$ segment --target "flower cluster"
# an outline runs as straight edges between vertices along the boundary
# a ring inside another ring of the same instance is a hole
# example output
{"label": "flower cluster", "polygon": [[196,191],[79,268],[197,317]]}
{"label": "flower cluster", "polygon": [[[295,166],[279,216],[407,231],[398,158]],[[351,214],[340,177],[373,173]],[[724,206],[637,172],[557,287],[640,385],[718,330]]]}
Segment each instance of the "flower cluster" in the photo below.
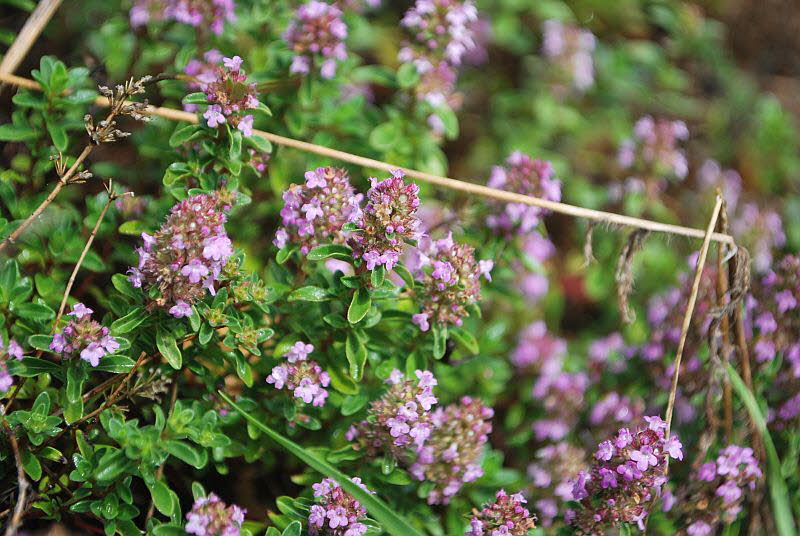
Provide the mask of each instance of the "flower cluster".
{"label": "flower cluster", "polygon": [[417,239],[420,222],[416,215],[419,204],[419,187],[414,183],[405,184],[403,171],[397,170],[392,173],[392,177],[381,181],[374,178],[370,179],[372,185],[367,194],[367,203],[363,211],[359,224],[360,229],[352,234],[348,241],[354,251],[354,257],[364,260],[367,270],[371,270],[382,264],[389,272],[399,260],[404,241],[412,241]]}
{"label": "flower cluster", "polygon": [[534,504],[543,526],[547,527],[551,526],[559,511],[559,503],[565,503],[572,500],[572,493],[573,481],[584,466],[586,454],[583,449],[570,444],[565,441],[561,441],[541,448],[537,450],[534,457],[535,461],[528,466],[527,473],[530,480],[530,489],[526,492],[535,500]]}
{"label": "flower cluster", "polygon": [[[507,158],[505,166],[494,166],[487,186],[496,188],[553,201],[561,201],[561,182],[553,177],[554,171],[550,162],[542,160],[536,160],[523,153],[516,151]],[[515,231],[520,234],[525,234],[531,231],[538,223],[544,212],[541,208],[519,203],[506,203],[500,213],[490,215],[487,219],[487,224],[496,231],[509,232]]]}
{"label": "flower cluster", "polygon": [[55,334],[50,345],[51,350],[65,357],[70,357],[79,352],[80,358],[88,362],[94,367],[98,366],[100,360],[104,355],[112,354],[118,350],[120,346],[116,339],[110,335],[108,328],[91,319],[93,310],[78,302],[67,316],[72,317],[61,333]]}
{"label": "flower cluster", "polygon": [[622,396],[618,393],[613,391],[607,394],[596,403],[592,408],[589,415],[589,422],[594,429],[604,430],[609,428],[616,429],[621,423],[638,421],[643,416],[644,408],[644,403],[639,399],[632,400],[627,396]]}
{"label": "flower cluster", "polygon": [[567,79],[576,90],[583,91],[593,85],[594,77],[593,60],[592,56],[596,42],[594,35],[586,30],[554,20],[546,20],[543,26],[543,52],[546,57],[561,70]]}
{"label": "flower cluster", "polygon": [[535,527],[535,517],[523,506],[528,501],[519,493],[508,495],[503,489],[496,493],[496,499],[493,503],[485,505],[479,513],[471,518],[469,526],[465,536],[526,536],[530,530]]}
{"label": "flower cluster", "polygon": [[416,451],[423,447],[430,436],[433,428],[431,417],[432,406],[438,402],[433,393],[433,387],[439,384],[430,371],[415,370],[417,381],[406,380],[401,372],[395,369],[386,381],[390,386],[385,394],[371,403],[368,412],[368,420],[359,423],[348,430],[346,438],[350,441],[356,440],[355,448],[365,450],[369,456],[377,456],[387,452],[393,454],[397,459],[404,460],[409,458],[410,451]]}
{"label": "flower cluster", "polygon": [[2,336],[0,336],[0,394],[7,392],[13,384],[13,377],[9,374],[6,363],[9,358],[15,358],[17,361],[23,359],[23,349],[15,340],[9,338],[7,348],[4,344]]}
{"label": "flower cluster", "polygon": [[413,64],[421,78],[416,90],[418,95],[433,106],[438,106],[447,102],[453,91],[457,75],[456,70],[461,64],[466,54],[476,47],[474,27],[478,19],[477,9],[471,0],[417,0],[414,6],[406,12],[401,23],[413,36],[412,40],[404,43],[397,58],[404,64]]}
{"label": "flower cluster", "polygon": [[171,20],[198,28],[210,28],[214,34],[219,35],[223,33],[225,22],[232,22],[236,20],[234,0],[135,0],[129,14],[131,25],[135,27],[141,26],[153,21],[162,21]]}
{"label": "flower cluster", "polygon": [[[189,61],[183,71],[191,79],[186,83],[190,89],[204,92],[209,85],[216,80],[219,64],[224,60],[224,56],[218,49],[211,49],[204,53],[202,61],[197,59],[193,59]],[[188,103],[183,105],[186,111],[195,112],[199,105]]]}
{"label": "flower cluster", "polygon": [[522,259],[513,261],[510,266],[517,278],[517,287],[520,291],[531,303],[540,299],[548,292],[549,283],[543,263],[549,259],[555,251],[555,247],[551,241],[535,229],[521,237],[520,249],[526,256]]}
{"label": "flower cluster", "polygon": [[705,161],[698,171],[699,187],[706,192],[713,192],[719,188],[727,204],[731,231],[738,243],[746,246],[751,255],[753,269],[758,273],[765,273],[773,263],[773,251],[782,248],[786,243],[786,238],[781,217],[778,212],[761,201],[744,199],[742,178],[735,170],[729,169],[723,170],[717,161],[710,159]]}
{"label": "flower cluster", "polygon": [[679,142],[688,138],[689,133],[684,121],[673,121],[662,118],[655,119],[648,115],[639,119],[634,126],[634,138],[623,141],[618,152],[618,161],[621,167],[637,177],[629,180],[629,189],[644,179],[656,179],[654,184],[660,191],[665,185],[662,179],[666,177],[685,178],[688,172],[688,163],[684,152],[679,146]]}
{"label": "flower cluster", "polygon": [[608,371],[616,373],[622,372],[625,366],[624,356],[627,349],[621,333],[615,332],[604,337],[598,338],[591,342],[587,350],[589,361],[588,365],[590,370],[590,374],[593,380],[599,379],[604,372]]}
{"label": "flower cluster", "polygon": [[463,323],[463,318],[469,315],[466,308],[480,300],[480,284],[479,279],[481,275],[491,280],[490,272],[494,261],[488,260],[475,261],[474,248],[465,244],[455,243],[450,234],[445,238],[436,241],[424,239],[419,250],[419,259],[415,275],[422,282],[420,302],[422,303],[422,312],[414,315],[412,320],[423,331],[428,331],[431,321],[440,324],[449,324],[459,326]]}
{"label": "flower cluster", "polygon": [[216,494],[212,493],[207,496],[198,498],[194,503],[192,509],[186,515],[187,523],[185,527],[186,533],[198,536],[239,536],[242,525],[244,521],[245,510],[235,505],[227,506]]}
{"label": "flower cluster", "polygon": [[751,448],[728,444],[719,454],[716,460],[701,465],[697,470],[689,491],[684,500],[679,502],[685,518],[683,525],[687,526],[687,533],[691,536],[709,536],[716,533],[717,526],[721,523],[729,524],[734,522],[740,513],[742,504],[746,497],[745,490],[754,491],[763,475]]}
{"label": "flower cluster", "polygon": [[333,79],[336,73],[337,61],[343,61],[348,57],[344,42],[348,33],[348,29],[342,18],[342,11],[336,6],[317,0],[311,0],[297,8],[294,18],[289,25],[283,37],[294,54],[294,58],[290,68],[290,73],[308,74],[314,66],[314,59],[321,57],[320,74],[324,79]]}
{"label": "flower cluster", "polygon": [[451,404],[444,408],[438,408],[431,416],[432,431],[426,443],[419,449],[415,460],[410,467],[410,473],[418,480],[436,484],[426,499],[429,504],[447,504],[465,483],[472,482],[484,474],[479,462],[482,452],[492,428],[490,420],[494,414],[493,410],[485,406],[478,400],[464,396],[458,403]]}
{"label": "flower cluster", "polygon": [[[650,327],[650,339],[637,351],[643,360],[650,362],[660,362],[666,354],[676,351],[680,338],[683,317],[691,290],[693,275],[683,271],[679,276],[679,285],[651,298],[648,304],[647,320]],[[710,313],[716,306],[716,268],[706,266],[702,274],[700,287],[695,306],[693,328],[688,334],[684,356],[685,367],[692,370],[697,364],[697,352],[700,346],[705,343],[708,331],[712,318]],[[693,255],[689,260],[690,269],[694,269],[697,258]],[[686,382],[682,381],[683,387],[687,386]],[[668,381],[671,375],[665,379]]]}
{"label": "flower cluster", "polygon": [[778,354],[783,355],[793,371],[793,377],[800,377],[800,344],[797,340],[797,331],[800,327],[800,256],[788,255],[780,260],[774,269],[761,278],[760,284],[755,291],[755,304],[752,322],[755,333],[753,349],[757,362],[771,361]]}
{"label": "flower cluster", "polygon": [[567,511],[566,519],[572,526],[576,534],[583,535],[602,534],[604,528],[625,523],[637,524],[642,530],[648,513],[647,507],[654,495],[658,495],[666,481],[664,471],[668,456],[679,460],[683,458],[682,445],[676,436],[664,437],[666,423],[659,417],[643,417],[648,425],[632,432],[629,428],[622,428],[610,439],[600,443],[594,456],[595,460],[590,471],[579,473],[573,485],[573,499],[581,503],[583,509]]}
{"label": "flower cluster", "polygon": [[154,302],[157,307],[168,309],[170,314],[178,318],[192,316],[191,305],[208,293],[215,294],[214,283],[219,280],[223,268],[233,253],[232,244],[225,231],[226,213],[231,207],[234,194],[224,191],[214,193],[196,195],[174,205],[166,221],[153,236],[142,232],[143,247],[137,248],[139,259],[138,266],[128,269],[129,280],[135,288],[158,289],[159,295]]}
{"label": "flower cluster", "polygon": [[563,439],[575,425],[582,406],[584,394],[589,383],[588,377],[582,373],[568,373],[560,371],[556,373],[543,374],[536,380],[532,392],[533,399],[544,408],[545,417],[534,420],[532,426],[536,440],[541,441],[548,439],[557,441]]}
{"label": "flower cluster", "polygon": [[519,368],[531,368],[541,374],[554,374],[561,370],[567,347],[566,341],[550,334],[544,321],[539,320],[532,323],[521,331],[517,345],[512,352],[510,358],[512,363]]}
{"label": "flower cluster", "polygon": [[346,234],[342,229],[345,224],[359,222],[362,216],[360,205],[363,196],[356,193],[349,180],[345,169],[327,167],[305,172],[305,184],[292,184],[283,194],[284,206],[280,212],[283,226],[277,231],[274,244],[281,249],[289,244],[299,245],[301,253],[306,254],[314,247],[327,243],[344,244],[346,240]]}
{"label": "flower cluster", "polygon": [[316,407],[324,406],[328,393],[325,388],[330,384],[330,378],[327,372],[323,371],[317,362],[309,360],[308,356],[314,349],[313,345],[299,341],[284,355],[289,363],[275,366],[265,380],[268,384],[272,384],[278,389],[285,388],[293,392],[294,396],[307,404],[311,403]]}
{"label": "flower cluster", "polygon": [[[367,530],[367,526],[361,522],[366,518],[367,513],[363,506],[351,496],[345,492],[337,482],[326,477],[320,482],[312,485],[314,497],[317,503],[311,506],[308,518],[310,536],[362,536]],[[352,482],[371,493],[358,477],[353,477]]]}
{"label": "flower cluster", "polygon": [[206,75],[207,83],[201,82],[203,91],[209,104],[203,115],[209,127],[215,128],[222,124],[227,123],[241,131],[244,136],[252,136],[254,116],[250,114],[242,115],[246,110],[259,108],[259,102],[256,96],[256,84],[248,83],[246,74],[241,69],[242,60],[238,55],[232,58],[222,58],[222,66],[217,66],[212,80],[210,75]]}

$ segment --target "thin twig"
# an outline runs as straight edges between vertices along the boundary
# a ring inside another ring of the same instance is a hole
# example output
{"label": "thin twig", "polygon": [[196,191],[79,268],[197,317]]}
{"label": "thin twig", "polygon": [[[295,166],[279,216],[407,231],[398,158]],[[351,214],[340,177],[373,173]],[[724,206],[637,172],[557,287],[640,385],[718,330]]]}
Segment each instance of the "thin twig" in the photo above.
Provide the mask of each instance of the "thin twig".
{"label": "thin twig", "polygon": [[117,386],[101,406],[89,414],[83,417],[71,425],[71,428],[76,428],[83,423],[90,420],[115,403],[120,396],[122,389],[126,386],[130,379],[143,363],[147,354],[142,351],[136,363],[121,382]]}
{"label": "thin twig", "polygon": [[[715,205],[698,257],[695,274],[683,321],[679,343],[674,364],[674,371],[665,418],[666,424],[665,439],[669,439],[677,390],[678,386],[682,358],[695,306],[711,240],[711,236],[716,226],[722,203],[722,199],[718,194]],[[668,458],[666,470],[668,470]]]}
{"label": "thin twig", "polygon": [[88,156],[94,148],[94,145],[89,144],[82,151],[74,163],[65,174],[61,176],[52,191],[42,203],[35,209],[33,213],[26,218],[9,236],[0,243],[0,254],[9,246],[14,244],[19,237],[39,216],[54,200],[63,187],[68,184],[78,167]]}
{"label": "thin twig", "polygon": [[[423,172],[372,159],[259,130],[253,130],[254,135],[264,138],[276,144],[369,168],[389,172],[400,169],[408,176],[431,184],[509,203],[520,203],[572,216],[606,223],[695,238],[702,238],[706,235],[703,230],[658,222],[556,202],[497,189],[477,184]],[[150,115],[183,122],[198,123],[198,118],[196,114],[168,108],[147,106],[146,112]],[[0,81],[34,90],[40,90],[39,84],[31,80],[12,75],[0,73]],[[735,245],[733,236],[712,232],[711,241]],[[108,98],[96,97],[95,104],[101,106],[109,106]]]}
{"label": "thin twig", "polygon": [[0,72],[12,74],[23,60],[34,43],[60,5],[63,0],[41,0],[28,18],[12,44],[6,52],[0,64]]}
{"label": "thin twig", "polygon": [[78,273],[83,262],[90,249],[97,234],[100,226],[107,212],[111,205],[118,197],[113,191],[112,183],[107,184],[108,199],[100,214],[94,227],[76,264],[71,274],[64,292],[56,318],[53,325],[56,326],[59,320],[62,316],[68,299]]}
{"label": "thin twig", "polygon": [[0,416],[3,426],[8,436],[13,453],[17,469],[18,489],[18,495],[14,512],[8,524],[5,532],[5,536],[15,536],[22,522],[22,519],[26,504],[29,485],[25,475],[17,439],[14,433],[4,415]]}
{"label": "thin twig", "polygon": [[[717,305],[721,312],[720,325],[722,344],[722,361],[726,366],[729,362],[731,353],[730,317],[726,310],[725,301],[728,291],[728,280],[724,265],[725,250],[721,245],[717,251]],[[731,442],[733,438],[733,413],[732,388],[729,375],[723,374],[723,383],[724,427],[727,441]],[[727,204],[723,201],[720,211],[720,232],[727,232],[728,227]],[[719,188],[717,194],[720,195]]]}

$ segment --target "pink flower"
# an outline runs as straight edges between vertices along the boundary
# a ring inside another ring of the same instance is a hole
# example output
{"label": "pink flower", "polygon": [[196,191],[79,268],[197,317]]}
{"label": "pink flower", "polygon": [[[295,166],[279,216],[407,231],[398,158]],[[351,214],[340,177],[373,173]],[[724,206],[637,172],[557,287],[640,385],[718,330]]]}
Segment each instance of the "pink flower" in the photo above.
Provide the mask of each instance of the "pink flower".
{"label": "pink flower", "polygon": [[203,115],[207,121],[207,125],[211,128],[215,128],[220,125],[225,123],[226,119],[222,112],[222,108],[218,105],[210,105],[206,111]]}
{"label": "pink flower", "polygon": [[188,317],[192,315],[192,310],[189,304],[182,300],[178,300],[173,307],[168,310],[170,314],[177,318]]}

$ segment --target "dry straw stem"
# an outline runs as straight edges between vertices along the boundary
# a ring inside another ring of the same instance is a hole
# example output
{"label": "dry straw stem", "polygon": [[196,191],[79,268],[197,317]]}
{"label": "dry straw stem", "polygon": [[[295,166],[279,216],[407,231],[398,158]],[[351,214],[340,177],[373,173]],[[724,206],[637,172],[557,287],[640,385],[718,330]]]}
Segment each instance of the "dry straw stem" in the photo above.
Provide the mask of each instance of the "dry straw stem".
{"label": "dry straw stem", "polygon": [[[481,185],[401,167],[388,163],[259,130],[254,130],[254,135],[264,138],[275,144],[292,148],[368,168],[386,171],[401,170],[408,176],[427,183],[509,203],[519,203],[538,207],[558,213],[605,223],[695,238],[702,238],[706,235],[703,230],[658,222],[551,201],[488,187]],[[172,120],[193,123],[198,123],[198,118],[196,114],[168,108],[147,107],[147,114]],[[33,90],[40,90],[39,85],[35,81],[0,72],[0,81]],[[735,245],[733,237],[726,234],[712,232],[709,239],[716,242]],[[100,106],[109,106],[109,100],[103,97],[97,97],[95,103]]]}
{"label": "dry straw stem", "polygon": [[28,490],[30,485],[26,479],[19,447],[17,439],[6,419],[4,415],[0,415],[4,429],[9,439],[17,469],[18,491],[17,499],[13,514],[6,527],[5,536],[15,536],[21,524],[27,500]]}
{"label": "dry straw stem", "polygon": [[23,60],[34,43],[62,2],[62,0],[41,0],[31,14],[20,31],[15,40],[9,48],[0,63],[0,73],[13,73]]}
{"label": "dry straw stem", "polygon": [[692,318],[702,277],[703,270],[705,265],[713,231],[715,229],[723,201],[722,197],[717,195],[714,209],[712,213],[698,257],[695,274],[682,325],[681,334],[674,364],[674,372],[665,419],[667,425],[665,437],[669,439],[677,389],[678,388],[681,363],[686,341]]}

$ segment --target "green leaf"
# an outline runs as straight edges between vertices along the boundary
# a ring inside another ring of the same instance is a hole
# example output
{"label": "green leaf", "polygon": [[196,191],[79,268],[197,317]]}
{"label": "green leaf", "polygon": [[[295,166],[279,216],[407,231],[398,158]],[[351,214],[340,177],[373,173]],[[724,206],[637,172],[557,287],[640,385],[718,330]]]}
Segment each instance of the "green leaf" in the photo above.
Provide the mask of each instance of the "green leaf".
{"label": "green leaf", "polygon": [[241,157],[242,145],[242,133],[237,130],[231,133],[229,152],[229,158],[232,160],[237,160]]}
{"label": "green leaf", "polygon": [[373,288],[379,288],[383,283],[385,278],[386,272],[384,265],[379,265],[372,270],[371,275],[371,284]]}
{"label": "green leaf", "polygon": [[182,354],[176,343],[176,340],[172,333],[160,327],[157,329],[156,340],[157,348],[171,366],[176,370],[181,368],[182,362]]}
{"label": "green leaf", "polygon": [[349,416],[355,414],[365,406],[369,401],[368,395],[363,394],[356,395],[352,395],[345,397],[341,407],[341,412],[343,416]]}
{"label": "green leaf", "polygon": [[66,151],[69,140],[66,130],[63,124],[58,124],[51,120],[47,121],[47,129],[53,142],[53,144],[58,151]]}
{"label": "green leaf", "polygon": [[302,525],[299,520],[295,520],[290,523],[283,531],[282,536],[301,536]]}
{"label": "green leaf", "polygon": [[38,350],[49,352],[51,351],[49,347],[52,341],[52,336],[39,334],[37,335],[31,335],[28,339],[28,344],[34,348]]}
{"label": "green leaf", "polygon": [[307,255],[308,260],[315,261],[319,261],[332,258],[352,262],[352,249],[344,245],[330,244],[328,245],[318,246],[310,251]]}
{"label": "green leaf", "polygon": [[110,449],[101,457],[94,475],[97,480],[102,481],[111,481],[115,479],[128,469],[131,463],[122,450],[116,449]]}
{"label": "green leaf", "polygon": [[169,138],[169,146],[175,148],[201,135],[203,131],[202,128],[195,124],[191,124],[177,128]]}
{"label": "green leaf", "polygon": [[449,335],[458,343],[471,353],[476,355],[479,351],[479,347],[477,339],[475,338],[473,334],[461,328],[457,328],[449,331]]}
{"label": "green leaf", "polygon": [[83,360],[70,363],[67,373],[66,392],[66,398],[68,402],[73,403],[81,400],[83,388],[83,386],[88,376],[83,364]]}
{"label": "green leaf", "polygon": [[349,371],[352,378],[357,382],[361,380],[363,376],[365,363],[367,358],[367,350],[365,346],[353,332],[349,332],[347,336],[345,347],[346,351],[346,355],[349,365]]}
{"label": "green leaf", "polygon": [[420,79],[420,75],[413,63],[404,63],[399,67],[397,74],[397,79],[399,86],[403,89],[408,89],[416,86]]}
{"label": "green leaf", "polygon": [[170,524],[164,524],[153,527],[150,533],[154,536],[185,536],[186,532],[181,525],[169,523]]}
{"label": "green leaf", "polygon": [[220,391],[220,396],[250,423],[263,432],[282,447],[297,457],[313,469],[334,480],[348,493],[362,504],[373,518],[381,524],[383,529],[394,536],[423,536],[391,508],[377,497],[359,487],[346,475],[321,458],[285,437],[259,421],[245,411],[228,397],[224,392]]}
{"label": "green leaf", "polygon": [[148,316],[148,315],[144,307],[138,306],[129,311],[129,313],[113,322],[110,329],[113,334],[122,334],[130,332],[140,325]]}
{"label": "green leaf", "polygon": [[[131,236],[140,236],[144,232],[148,230],[146,225],[142,222],[138,220],[130,220],[122,223],[118,228],[118,233]],[[121,275],[120,273],[115,275]]]}
{"label": "green leaf", "polygon": [[288,297],[288,301],[303,301],[320,302],[329,300],[330,296],[326,290],[320,287],[314,286],[305,286],[291,292]]}
{"label": "green leaf", "polygon": [[448,332],[446,325],[441,325],[437,323],[433,323],[431,327],[432,329],[434,339],[433,350],[433,355],[436,360],[441,359],[444,355],[446,351],[446,344]]}
{"label": "green leaf", "polygon": [[48,305],[33,303],[22,303],[15,308],[15,312],[19,317],[39,322],[47,321],[55,317],[55,312]]}
{"label": "green leaf", "polygon": [[208,104],[208,99],[205,93],[201,92],[194,92],[196,93],[191,93],[187,95],[183,98],[183,102],[187,104]]}
{"label": "green leaf", "polygon": [[797,534],[796,528],[789,501],[790,495],[787,485],[781,473],[781,462],[767,427],[766,421],[754,396],[744,383],[732,365],[726,362],[726,368],[734,389],[744,404],[761,435],[765,446],[767,461],[767,483],[769,487],[777,534],[781,536],[789,536]]}
{"label": "green leaf", "polygon": [[114,274],[112,277],[112,284],[120,293],[129,298],[134,299],[139,299],[140,295],[139,291],[136,290],[128,280],[126,276],[122,274]]}
{"label": "green leaf", "polygon": [[347,314],[347,319],[351,324],[355,324],[364,318],[371,306],[371,296],[369,291],[364,288],[359,288],[353,295]]}
{"label": "green leaf", "polygon": [[135,361],[129,357],[121,355],[113,355],[111,356],[104,356],[101,360],[98,366],[93,368],[93,371],[99,371],[113,373],[117,374],[126,373],[132,369],[135,365]]}
{"label": "green leaf", "polygon": [[284,264],[291,256],[297,249],[296,247],[284,247],[277,252],[276,257],[276,262],[280,265]]}
{"label": "green leaf", "polygon": [[252,147],[258,151],[264,153],[272,153],[272,145],[270,141],[263,137],[255,134],[244,138],[245,142]]}
{"label": "green leaf", "polygon": [[36,131],[29,127],[18,126],[11,124],[0,125],[0,141],[9,142],[22,142],[35,140],[38,136]]}
{"label": "green leaf", "polygon": [[207,456],[196,448],[184,442],[175,440],[169,440],[165,442],[165,449],[172,455],[184,462],[198,469],[202,468],[207,463]]}
{"label": "green leaf", "polygon": [[375,127],[370,133],[369,138],[369,142],[372,147],[378,150],[385,151],[393,148],[401,138],[401,132],[396,123],[390,122],[386,122]]}
{"label": "green leaf", "polygon": [[412,275],[404,265],[398,264],[394,267],[393,271],[402,278],[406,285],[409,289],[413,289],[415,284],[414,279]]}
{"label": "green leaf", "polygon": [[23,449],[20,453],[21,460],[23,469],[28,476],[35,481],[38,481],[42,476],[42,466],[36,455],[29,449]]}
{"label": "green leaf", "polygon": [[171,516],[173,511],[173,503],[169,488],[162,480],[156,480],[152,485],[148,486],[155,507],[165,516]]}
{"label": "green leaf", "polygon": [[39,415],[43,417],[49,413],[51,405],[50,395],[46,391],[42,391],[36,398],[32,407],[32,413]]}
{"label": "green leaf", "polygon": [[63,375],[62,369],[58,364],[38,358],[26,358],[20,361],[10,359],[7,363],[8,371],[13,376],[28,378],[38,376],[42,374],[51,374],[60,377]]}
{"label": "green leaf", "polygon": [[84,413],[84,403],[82,399],[78,399],[77,401],[68,401],[66,406],[64,410],[64,417],[66,424],[72,424],[76,422],[82,418]]}

